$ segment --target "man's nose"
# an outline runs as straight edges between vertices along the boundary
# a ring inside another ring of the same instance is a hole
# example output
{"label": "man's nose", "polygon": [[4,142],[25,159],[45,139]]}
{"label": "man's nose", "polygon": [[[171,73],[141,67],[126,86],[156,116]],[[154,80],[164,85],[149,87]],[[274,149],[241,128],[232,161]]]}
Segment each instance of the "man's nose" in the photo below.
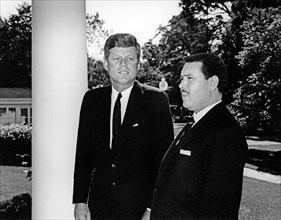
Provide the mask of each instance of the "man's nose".
{"label": "man's nose", "polygon": [[178,86],[180,87],[178,88],[182,88],[183,86],[183,81],[181,80]]}
{"label": "man's nose", "polygon": [[124,66],[127,65],[127,59],[125,58],[121,58],[120,63],[120,65]]}

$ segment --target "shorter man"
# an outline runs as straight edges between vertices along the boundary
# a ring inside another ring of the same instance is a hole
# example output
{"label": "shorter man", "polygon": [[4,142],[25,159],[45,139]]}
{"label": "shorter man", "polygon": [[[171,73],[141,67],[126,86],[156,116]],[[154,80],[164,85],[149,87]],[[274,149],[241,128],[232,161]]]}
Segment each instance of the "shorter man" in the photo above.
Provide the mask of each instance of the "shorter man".
{"label": "shorter man", "polygon": [[222,102],[222,95],[226,88],[227,82],[227,77],[225,67],[223,61],[217,56],[213,54],[203,53],[188,56],[181,73],[181,82],[179,86],[181,91],[184,107],[194,112],[194,117],[195,123],[190,130],[185,127],[172,144],[161,162],[152,204],[151,219],[237,219],[239,210],[242,188],[243,170],[245,162],[247,149],[247,144],[241,128]]}

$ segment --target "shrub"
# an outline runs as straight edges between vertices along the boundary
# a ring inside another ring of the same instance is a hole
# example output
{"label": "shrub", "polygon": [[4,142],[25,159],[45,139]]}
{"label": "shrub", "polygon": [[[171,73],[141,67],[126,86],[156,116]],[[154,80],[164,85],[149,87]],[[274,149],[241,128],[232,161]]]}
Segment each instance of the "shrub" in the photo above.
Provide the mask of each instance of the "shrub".
{"label": "shrub", "polygon": [[12,199],[1,202],[0,203],[0,219],[23,219],[31,219],[31,207],[32,201],[31,203],[31,198],[30,194],[26,193],[25,193],[13,197]]}
{"label": "shrub", "polygon": [[[32,127],[30,124],[26,125],[22,124],[8,124],[6,125],[0,125],[0,165],[9,165],[18,166],[23,165],[23,162],[31,166],[31,139]],[[27,157],[23,158],[24,155],[29,155],[29,157]]]}
{"label": "shrub", "polygon": [[0,137],[6,139],[10,140],[14,140],[25,139],[30,140],[32,135],[32,128],[31,124],[7,124],[5,125],[0,125]]}

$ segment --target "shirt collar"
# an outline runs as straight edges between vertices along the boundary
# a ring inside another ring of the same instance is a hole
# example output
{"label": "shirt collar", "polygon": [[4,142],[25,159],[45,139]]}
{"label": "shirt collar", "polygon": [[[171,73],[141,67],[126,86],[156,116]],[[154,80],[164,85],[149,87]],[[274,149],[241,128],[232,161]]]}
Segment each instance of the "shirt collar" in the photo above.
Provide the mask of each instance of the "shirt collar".
{"label": "shirt collar", "polygon": [[194,113],[193,116],[195,123],[196,123],[209,111],[216,105],[220,103],[221,102],[223,101],[219,100],[220,101],[216,102],[213,104],[206,107],[197,113]]}
{"label": "shirt collar", "polygon": [[[133,85],[131,86],[122,92],[121,91],[122,96],[121,101],[128,102],[129,97],[132,89],[133,87]],[[116,89],[115,91],[115,89],[112,85],[112,92],[113,100],[116,100],[119,93]]]}

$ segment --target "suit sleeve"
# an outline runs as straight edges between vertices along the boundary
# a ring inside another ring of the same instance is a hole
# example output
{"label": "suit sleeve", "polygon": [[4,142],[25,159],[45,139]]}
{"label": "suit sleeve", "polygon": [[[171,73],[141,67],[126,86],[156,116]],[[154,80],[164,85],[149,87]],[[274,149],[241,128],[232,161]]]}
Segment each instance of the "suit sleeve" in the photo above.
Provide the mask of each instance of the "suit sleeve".
{"label": "suit sleeve", "polygon": [[169,106],[169,102],[167,94],[165,92],[161,92],[154,98],[153,115],[153,122],[152,147],[151,151],[152,155],[151,162],[151,173],[153,177],[153,181],[152,185],[153,187],[151,193],[151,201],[152,199],[153,191],[155,184],[158,170],[162,159],[164,155],[174,138],[174,134],[173,125],[170,107]]}
{"label": "suit sleeve", "polygon": [[73,203],[87,203],[88,194],[92,168],[92,164],[90,155],[92,155],[90,151],[90,146],[89,119],[89,115],[90,111],[89,106],[89,100],[88,93],[86,93],[83,99],[82,106],[81,105],[78,133],[76,151],[75,165],[74,170],[74,182],[73,199]]}
{"label": "suit sleeve", "polygon": [[244,136],[239,131],[237,132],[230,129],[224,129],[224,131],[219,131],[208,151],[212,153],[209,155],[208,166],[206,184],[205,190],[203,194],[203,202],[200,209],[200,214],[202,218],[233,218],[237,219],[238,215],[241,197],[243,177],[243,170],[246,158],[247,146]]}

